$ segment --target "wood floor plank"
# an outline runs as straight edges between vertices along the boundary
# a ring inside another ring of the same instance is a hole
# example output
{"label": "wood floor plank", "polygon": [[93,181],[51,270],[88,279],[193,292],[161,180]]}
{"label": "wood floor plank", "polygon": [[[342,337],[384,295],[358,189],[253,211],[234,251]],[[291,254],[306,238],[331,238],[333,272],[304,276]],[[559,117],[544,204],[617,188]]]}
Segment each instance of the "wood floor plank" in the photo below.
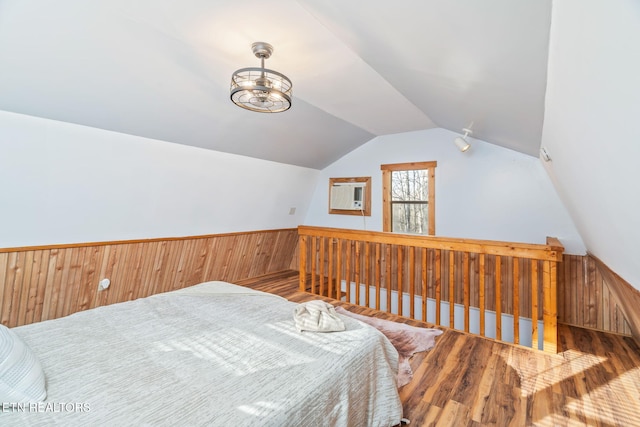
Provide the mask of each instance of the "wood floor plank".
{"label": "wood floor plank", "polygon": [[[412,396],[418,400],[421,400],[421,398],[424,394],[428,386],[427,381],[413,381],[399,389],[400,397],[405,404],[409,403],[407,410],[411,405],[411,403],[416,404],[419,402],[411,402]],[[431,365],[424,362],[425,353],[423,352],[414,356],[410,363],[415,377],[421,378],[426,376],[428,371],[431,371]]]}
{"label": "wood floor plank", "polygon": [[[405,417],[411,421],[410,426],[569,426],[640,427],[640,347],[636,341],[628,337],[559,324],[559,355],[553,355],[507,344],[444,328],[445,332],[436,339],[436,345],[432,350],[414,355],[411,361],[414,376],[412,381],[399,390]],[[289,270],[235,282],[244,286],[280,295],[294,302],[322,299],[356,312],[419,326],[430,327],[435,326],[367,308],[359,308],[347,303],[298,291],[299,277],[296,271]]]}
{"label": "wood floor plank", "polygon": [[451,395],[451,399],[463,405],[470,406],[478,392],[479,385],[481,384],[482,377],[488,365],[492,352],[492,345],[486,345],[486,343],[483,343],[470,349],[469,356],[466,363],[462,363],[459,369],[461,374],[459,380],[455,385]]}
{"label": "wood floor plank", "polygon": [[457,426],[466,426],[471,420],[470,412],[471,412],[469,407],[454,400],[449,400],[445,405],[439,417],[438,424],[442,425]]}
{"label": "wood floor plank", "polygon": [[470,397],[474,399],[469,405],[472,409],[471,419],[481,424],[484,417],[484,414],[490,410],[488,406],[489,399],[493,390],[493,383],[496,376],[496,372],[500,356],[495,354],[492,354],[487,362],[481,378],[478,380],[476,393]]}
{"label": "wood floor plank", "polygon": [[450,399],[454,386],[458,382],[460,373],[460,364],[467,360],[467,342],[466,337],[460,334],[450,347],[446,345],[447,339],[441,339],[437,342],[447,349],[442,352],[433,364],[434,368],[431,373],[428,380],[430,385],[422,397],[423,400],[430,402],[440,407],[444,407],[445,402]]}
{"label": "wood floor plank", "polygon": [[414,409],[416,409],[413,414],[409,419],[413,425],[424,426],[436,426],[439,419],[442,409],[432,404],[426,402],[422,402]]}

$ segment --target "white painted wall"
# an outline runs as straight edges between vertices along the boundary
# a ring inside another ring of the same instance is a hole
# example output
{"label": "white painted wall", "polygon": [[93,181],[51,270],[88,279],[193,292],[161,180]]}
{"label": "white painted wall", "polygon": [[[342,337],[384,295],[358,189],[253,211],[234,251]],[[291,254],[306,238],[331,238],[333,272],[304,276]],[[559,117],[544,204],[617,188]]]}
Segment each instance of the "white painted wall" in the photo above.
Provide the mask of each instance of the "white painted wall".
{"label": "white painted wall", "polygon": [[549,166],[549,172],[588,249],[628,282],[640,290],[640,128],[638,121],[640,114],[640,2],[632,0],[618,0],[605,2],[596,0],[567,0],[553,3],[547,94],[542,144],[547,147],[553,159]]}
{"label": "white painted wall", "polygon": [[[559,237],[568,253],[585,254],[584,244],[559,198],[539,159],[481,141],[472,139],[472,149],[462,154],[453,143],[456,133],[440,128],[378,137],[348,154],[322,171],[305,221],[307,225],[362,229],[382,230],[381,164],[436,160],[436,234],[441,236],[537,243],[545,243],[547,236]],[[328,214],[328,183],[330,177],[372,176],[372,216],[366,217]]]}
{"label": "white painted wall", "polygon": [[[295,227],[302,222],[320,171],[128,135],[71,124],[0,111],[0,243],[0,247],[194,235]],[[289,215],[289,207],[296,207],[296,215]]]}

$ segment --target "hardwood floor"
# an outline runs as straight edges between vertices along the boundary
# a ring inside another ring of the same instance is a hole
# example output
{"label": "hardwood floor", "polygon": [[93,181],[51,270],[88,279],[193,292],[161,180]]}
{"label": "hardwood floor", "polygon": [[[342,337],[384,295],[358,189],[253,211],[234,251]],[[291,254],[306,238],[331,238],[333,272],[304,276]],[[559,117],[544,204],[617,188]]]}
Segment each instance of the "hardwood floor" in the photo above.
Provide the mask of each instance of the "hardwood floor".
{"label": "hardwood floor", "polygon": [[[404,416],[411,421],[410,426],[583,426],[640,426],[640,348],[635,340],[628,337],[561,325],[560,330],[560,354],[553,355],[497,342],[445,328],[434,349],[414,355],[410,363],[415,373],[412,382],[401,388],[400,393],[404,408]],[[290,270],[235,282],[245,286],[280,295],[295,302],[301,302],[319,297],[298,291],[298,272]],[[329,299],[323,299],[360,313],[403,322],[411,325],[433,327],[427,324]]]}

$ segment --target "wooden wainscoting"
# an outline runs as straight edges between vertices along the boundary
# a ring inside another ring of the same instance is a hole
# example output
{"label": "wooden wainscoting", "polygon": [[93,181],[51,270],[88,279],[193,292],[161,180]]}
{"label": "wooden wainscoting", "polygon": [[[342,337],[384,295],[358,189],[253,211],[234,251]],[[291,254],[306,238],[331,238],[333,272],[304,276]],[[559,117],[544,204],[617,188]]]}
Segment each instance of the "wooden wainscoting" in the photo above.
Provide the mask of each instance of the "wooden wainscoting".
{"label": "wooden wainscoting", "polygon": [[612,295],[620,306],[621,310],[624,314],[626,322],[633,336],[640,341],[640,291],[633,286],[608,267],[605,263],[595,256],[589,253],[589,258],[596,264],[598,272],[602,275],[603,281],[607,283],[609,289]]}
{"label": "wooden wainscoting", "polygon": [[622,309],[618,304],[617,300],[610,290],[610,285],[597,267],[596,260],[590,256],[572,255],[564,254],[563,262],[558,264],[558,310],[559,322],[576,326],[628,335],[631,335],[631,329]]}
{"label": "wooden wainscoting", "polygon": [[[297,229],[283,229],[178,238],[156,239],[0,249],[0,323],[12,327],[60,317],[98,306],[131,300],[212,280],[233,281],[287,269],[296,248],[298,238]],[[98,292],[98,281],[108,277],[112,284],[107,290]]]}

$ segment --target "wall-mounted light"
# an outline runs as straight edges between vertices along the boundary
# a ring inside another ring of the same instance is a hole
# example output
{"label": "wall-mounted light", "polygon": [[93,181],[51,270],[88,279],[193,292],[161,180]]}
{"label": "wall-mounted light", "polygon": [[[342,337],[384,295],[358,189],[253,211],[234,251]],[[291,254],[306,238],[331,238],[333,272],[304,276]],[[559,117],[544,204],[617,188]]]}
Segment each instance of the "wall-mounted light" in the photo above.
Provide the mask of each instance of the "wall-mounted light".
{"label": "wall-mounted light", "polygon": [[454,139],[455,144],[461,152],[466,152],[470,147],[470,145],[468,141],[467,142],[467,137],[472,134],[472,130],[467,128],[463,128],[464,136],[459,136]]}

